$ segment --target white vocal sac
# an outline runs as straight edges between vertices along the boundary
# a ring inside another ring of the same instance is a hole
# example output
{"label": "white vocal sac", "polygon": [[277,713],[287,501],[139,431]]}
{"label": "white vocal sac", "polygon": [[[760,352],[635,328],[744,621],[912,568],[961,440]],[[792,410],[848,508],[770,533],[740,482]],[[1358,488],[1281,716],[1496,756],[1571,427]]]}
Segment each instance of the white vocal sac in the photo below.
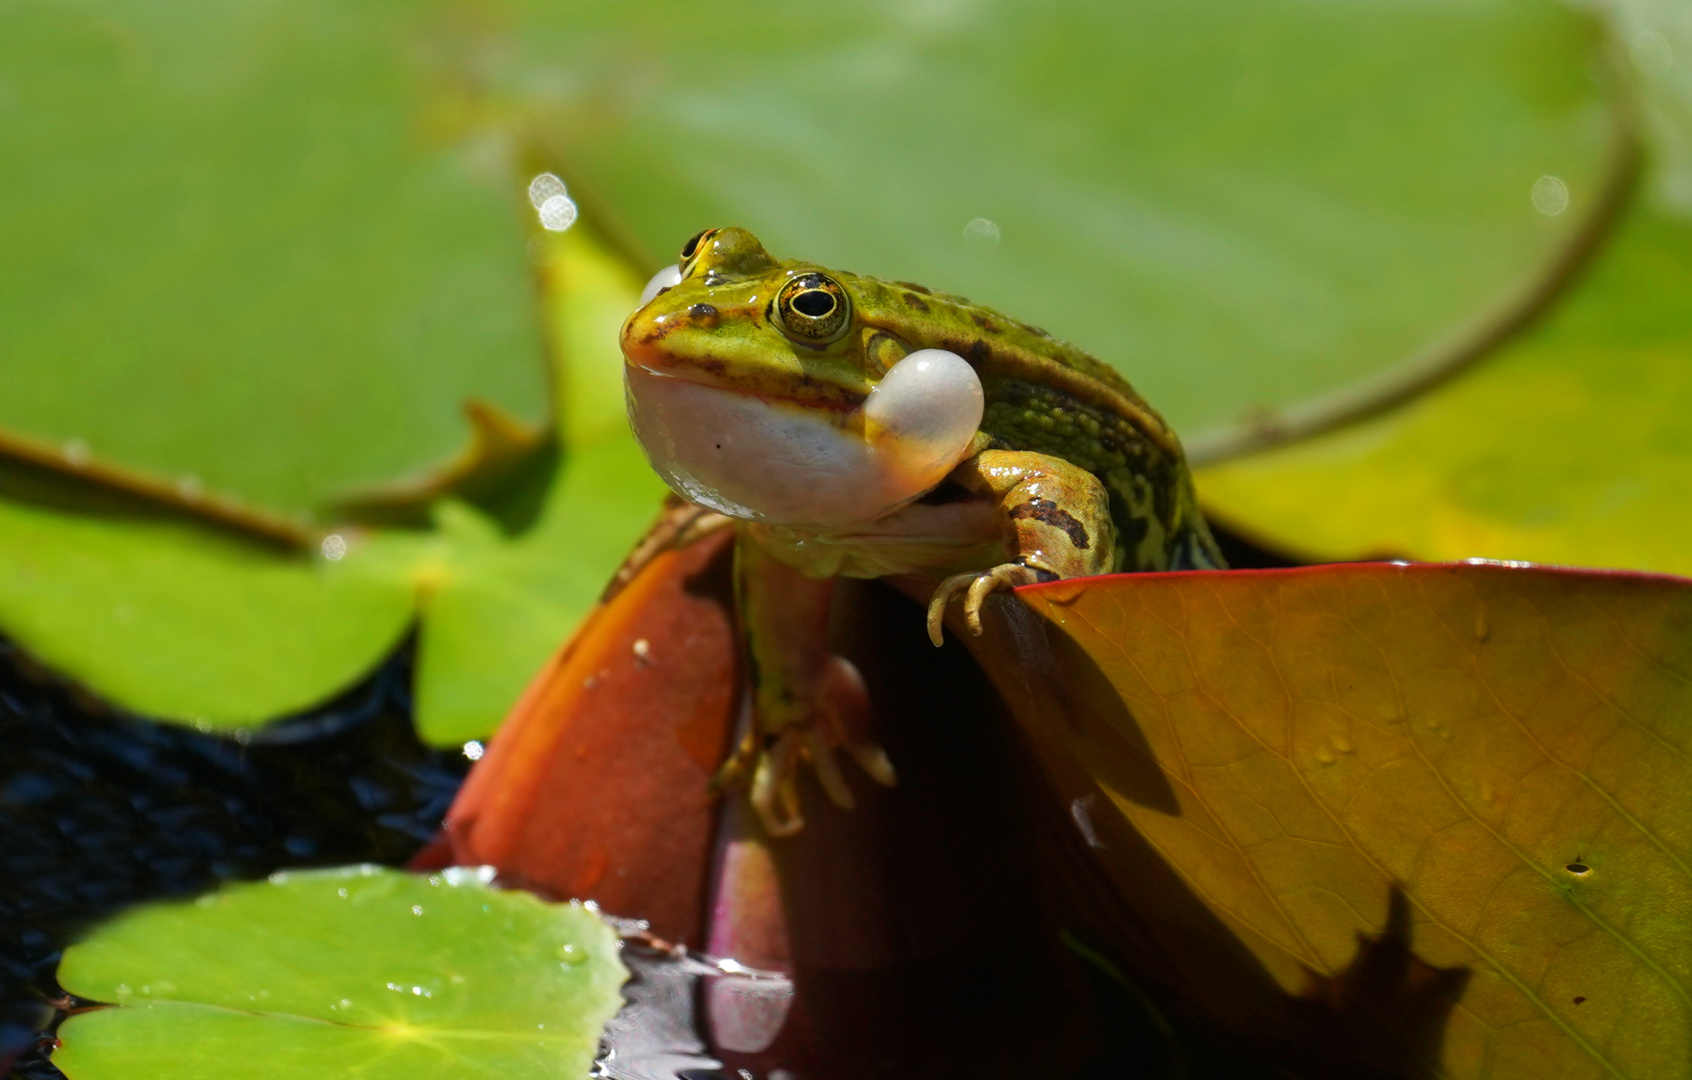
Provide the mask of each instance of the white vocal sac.
{"label": "white vocal sac", "polygon": [[782,400],[772,400],[629,364],[625,370],[630,418],[650,461],[671,487],[691,500],[738,518],[800,528],[839,529],[880,519],[935,486],[967,455],[983,415],[984,399],[978,376],[962,356],[942,350],[921,350],[902,359],[890,369],[856,413],[845,415]]}
{"label": "white vocal sac", "polygon": [[654,274],[643,289],[638,306],[643,307],[652,301],[661,291],[679,284],[681,277],[680,267],[676,264],[665,267]]}

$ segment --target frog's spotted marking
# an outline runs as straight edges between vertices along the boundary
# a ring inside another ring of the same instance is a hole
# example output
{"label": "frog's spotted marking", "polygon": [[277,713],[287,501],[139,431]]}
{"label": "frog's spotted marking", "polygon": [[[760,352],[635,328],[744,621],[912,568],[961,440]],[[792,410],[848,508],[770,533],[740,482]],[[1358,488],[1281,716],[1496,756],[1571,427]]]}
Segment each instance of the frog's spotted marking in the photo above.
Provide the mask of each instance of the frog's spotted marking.
{"label": "frog's spotted marking", "polygon": [[988,319],[979,313],[972,313],[972,319],[976,325],[988,333],[995,334],[999,332],[998,327]]}
{"label": "frog's spotted marking", "polygon": [[985,341],[977,339],[969,347],[968,359],[977,366],[990,363],[993,355],[991,347]]}
{"label": "frog's spotted marking", "polygon": [[923,312],[927,313],[930,309],[927,303],[918,296],[913,293],[903,293],[902,298],[908,307]]}
{"label": "frog's spotted marking", "polygon": [[1077,519],[1052,501],[1044,498],[1036,498],[1013,507],[1008,516],[1013,520],[1024,520],[1031,519],[1063,531],[1078,549],[1089,549],[1091,539],[1084,525]]}

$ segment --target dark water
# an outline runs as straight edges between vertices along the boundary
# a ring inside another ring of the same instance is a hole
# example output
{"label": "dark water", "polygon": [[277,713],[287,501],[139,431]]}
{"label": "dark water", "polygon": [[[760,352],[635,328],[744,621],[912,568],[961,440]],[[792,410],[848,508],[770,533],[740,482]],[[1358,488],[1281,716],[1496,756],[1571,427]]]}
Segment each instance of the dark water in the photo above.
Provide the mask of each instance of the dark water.
{"label": "dark water", "polygon": [[121,714],[43,670],[13,646],[0,639],[0,1076],[10,1056],[14,1077],[31,1080],[63,1077],[46,1059],[50,1040],[39,1033],[55,1017],[50,1001],[62,993],[53,978],[61,950],[95,922],[135,902],[197,894],[224,880],[258,878],[280,868],[371,862],[400,865],[435,832],[469,764],[459,751],[433,751],[419,744],[411,724],[411,646],[402,648],[365,682],[323,707],[267,727],[244,742]]}

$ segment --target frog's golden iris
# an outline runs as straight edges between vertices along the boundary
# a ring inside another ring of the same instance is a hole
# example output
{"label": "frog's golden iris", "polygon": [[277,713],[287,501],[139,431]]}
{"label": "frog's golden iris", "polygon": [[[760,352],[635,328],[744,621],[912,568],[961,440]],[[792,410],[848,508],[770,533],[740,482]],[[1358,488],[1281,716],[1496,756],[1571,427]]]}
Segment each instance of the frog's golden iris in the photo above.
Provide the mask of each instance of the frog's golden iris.
{"label": "frog's golden iris", "polygon": [[835,342],[847,331],[850,321],[850,301],[842,287],[829,276],[816,272],[808,272],[792,278],[781,289],[773,306],[773,318],[789,338],[801,344],[816,346]]}

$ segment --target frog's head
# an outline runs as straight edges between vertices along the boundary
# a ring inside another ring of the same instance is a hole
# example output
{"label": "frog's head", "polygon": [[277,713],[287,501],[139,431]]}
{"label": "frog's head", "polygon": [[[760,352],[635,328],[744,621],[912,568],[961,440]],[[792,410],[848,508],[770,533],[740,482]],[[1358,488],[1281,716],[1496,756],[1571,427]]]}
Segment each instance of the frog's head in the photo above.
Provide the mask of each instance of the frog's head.
{"label": "frog's head", "polygon": [[837,276],[771,257],[752,234],[740,228],[707,229],[684,244],[678,263],[655,276],[641,307],[630,316],[622,331],[622,348],[630,363],[645,370],[726,388],[803,402],[809,407],[846,412],[862,404],[874,383],[863,363],[864,350],[849,339],[853,321],[851,300]]}
{"label": "frog's head", "polygon": [[733,516],[787,525],[837,528],[876,519],[934,486],[964,457],[980,423],[983,394],[972,368],[956,355],[929,349],[907,355],[898,340],[865,325],[856,309],[865,293],[863,279],[800,262],[777,260],[744,228],[707,229],[686,242],[677,264],[656,274],[621,334],[630,419],[656,470],[681,495]]}

